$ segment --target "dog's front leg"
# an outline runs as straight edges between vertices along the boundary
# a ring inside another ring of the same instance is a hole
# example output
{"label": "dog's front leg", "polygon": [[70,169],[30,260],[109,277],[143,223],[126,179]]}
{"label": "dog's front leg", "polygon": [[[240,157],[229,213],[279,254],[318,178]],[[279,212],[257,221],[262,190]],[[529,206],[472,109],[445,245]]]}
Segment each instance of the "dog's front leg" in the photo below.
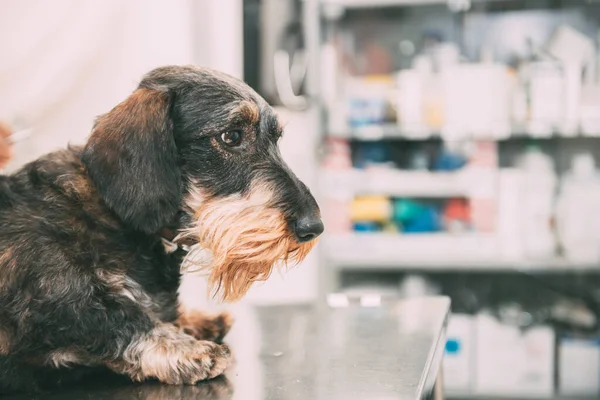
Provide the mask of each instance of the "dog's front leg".
{"label": "dog's front leg", "polygon": [[[156,379],[167,384],[191,384],[220,375],[230,363],[231,357],[228,346],[208,341],[197,340],[172,323],[161,322],[156,316],[131,298],[136,296],[128,292],[131,296],[114,298],[114,295],[106,296],[99,295],[89,298],[87,302],[64,301],[59,304],[39,301],[30,308],[31,314],[42,315],[54,314],[61,317],[54,319],[32,320],[29,329],[44,333],[42,340],[54,349],[48,353],[34,354],[30,361],[56,368],[74,365],[105,365],[115,372],[129,376],[132,380],[141,381],[148,379]],[[54,298],[58,297],[55,290],[60,289],[60,285],[55,285],[51,290]],[[79,299],[83,296],[77,295],[72,298]]]}
{"label": "dog's front leg", "polygon": [[149,378],[155,378],[164,383],[173,384],[194,384],[201,380],[210,379],[222,374],[232,360],[228,346],[204,340],[197,340],[174,325],[162,323],[157,325],[148,332],[135,336],[118,359],[107,363],[108,367],[119,373],[127,375],[136,381],[142,381]]}

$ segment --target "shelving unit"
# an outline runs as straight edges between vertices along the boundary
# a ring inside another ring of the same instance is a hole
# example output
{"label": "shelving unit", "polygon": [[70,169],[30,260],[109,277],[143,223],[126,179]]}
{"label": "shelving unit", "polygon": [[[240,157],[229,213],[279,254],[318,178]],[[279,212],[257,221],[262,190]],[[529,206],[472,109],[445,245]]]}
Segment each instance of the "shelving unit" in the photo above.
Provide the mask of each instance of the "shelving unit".
{"label": "shelving unit", "polygon": [[[326,235],[321,246],[323,264],[334,270],[334,274],[326,274],[326,279],[334,280],[333,284],[327,284],[328,289],[336,286],[335,274],[346,269],[419,270],[453,270],[458,273],[474,269],[499,271],[516,270],[540,273],[558,271],[583,273],[600,272],[600,263],[574,263],[561,258],[546,260],[530,260],[503,256],[497,235],[468,234],[455,236],[451,234],[397,235],[383,234],[370,234]],[[341,199],[350,199],[356,196],[388,196],[394,198],[420,198],[433,199],[456,198],[471,198],[484,193],[488,194],[497,190],[497,177],[487,171],[465,169],[453,172],[408,171],[390,168],[374,167],[365,169],[325,170],[320,173],[319,180],[320,194],[324,197],[332,196]],[[456,7],[460,2],[470,6],[480,3],[510,2],[510,0],[323,0],[304,0],[305,14],[312,9],[312,28],[316,27],[315,20],[335,25],[339,20],[331,17],[327,7],[338,7],[343,10],[391,7],[416,7],[424,5],[448,5],[452,11],[461,11]],[[444,139],[441,132],[418,133],[405,131],[396,123],[375,124],[343,129],[332,129],[324,116],[321,129],[327,137],[366,142],[405,140],[413,142]],[[594,138],[594,135],[563,135],[559,132],[533,133],[523,126],[513,126],[510,137],[491,139],[482,135],[479,139],[499,141],[528,138],[544,139],[561,138],[568,139],[582,137]],[[308,50],[311,55],[314,70],[320,71],[320,40],[311,32],[312,42],[308,42]],[[320,100],[321,81],[318,73],[313,73],[311,81],[318,101],[319,115],[327,115],[326,102]]]}
{"label": "shelving unit", "polygon": [[[331,254],[328,261],[331,268],[337,268],[349,270],[396,270],[430,272],[440,271],[465,272],[492,272],[515,271],[534,273],[560,273],[571,272],[600,274],[600,265],[596,263],[577,263],[561,258],[542,260],[512,259],[503,257],[499,254],[495,237],[475,234],[465,235],[430,234],[403,236],[381,233],[383,234],[352,234],[327,237],[322,243],[327,253]],[[436,254],[431,254],[431,246],[443,250]]]}
{"label": "shelving unit", "polygon": [[485,172],[465,169],[455,172],[406,171],[394,169],[375,168],[371,169],[354,169],[346,171],[325,171],[320,178],[321,193],[325,195],[344,192],[350,195],[387,195],[393,197],[418,197],[435,198],[468,197],[477,192],[493,190],[494,182],[490,180],[490,174]]}
{"label": "shelving unit", "polygon": [[[500,284],[505,285],[508,296],[524,296],[513,300],[527,305],[527,296],[536,298],[549,287],[561,287],[560,283],[568,280],[564,291],[572,281],[595,283],[600,276],[600,262],[579,262],[556,256],[545,258],[533,258],[520,252],[512,253],[506,243],[512,239],[497,222],[494,232],[477,231],[462,233],[394,233],[386,222],[379,225],[383,232],[358,233],[341,228],[337,231],[328,229],[318,246],[322,262],[319,272],[320,294],[324,296],[342,289],[342,284],[349,284],[348,290],[368,291],[375,287],[396,293],[403,291],[393,277],[426,278],[446,294],[463,290],[462,297],[481,295],[478,290],[493,292],[495,301],[503,288],[489,289]],[[318,173],[318,195],[336,211],[357,197],[370,196],[386,198],[393,207],[407,199],[437,206],[445,199],[488,199],[499,195],[501,178],[497,172],[501,166],[513,166],[513,147],[524,146],[528,138],[542,139],[542,147],[552,149],[563,146],[572,150],[591,145],[600,135],[586,134],[565,135],[558,131],[527,129],[527,125],[512,123],[504,125],[509,135],[495,137],[472,134],[459,138],[497,142],[498,167],[488,168],[484,161],[453,172],[440,172],[429,163],[430,170],[401,170],[408,166],[382,161],[378,164],[353,161],[353,165],[365,169],[349,168],[347,157],[336,165],[336,158]],[[320,32],[331,33],[346,14],[354,23],[367,8],[403,7],[397,13],[381,10],[367,13],[370,29],[377,25],[373,16],[380,15],[391,27],[393,14],[415,16],[428,23],[425,13],[432,12],[438,17],[445,12],[459,12],[469,5],[480,11],[520,7],[526,0],[304,0],[309,36],[308,44],[312,73],[309,83],[318,111],[323,136],[349,145],[335,155],[343,154],[346,148],[355,156],[360,145],[367,141],[370,151],[380,151],[379,142],[393,151],[396,156],[409,154],[407,149],[437,146],[444,141],[445,135],[439,124],[428,132],[420,129],[412,132],[395,123],[363,124],[360,117],[344,128],[338,115],[328,121],[328,106],[334,104],[338,111],[345,106],[320,96],[321,90],[329,84],[333,74],[322,80]],[[445,394],[448,399],[502,399],[506,396],[485,396],[457,391]],[[578,400],[576,396],[549,395],[549,388],[541,399]],[[457,13],[450,19],[464,28],[467,19]],[[569,155],[554,154],[563,171]],[[575,0],[566,4],[589,5],[585,0]],[[409,7],[427,6],[417,12],[411,12]],[[511,154],[500,161],[502,150]],[[526,279],[520,273],[536,276],[532,280]],[[418,29],[414,21],[406,21],[414,29]],[[396,228],[406,228],[395,220]],[[444,284],[453,287],[446,293]],[[401,31],[409,37],[407,28]],[[542,286],[547,282],[553,282],[548,287]],[[394,120],[386,116],[385,121]]]}

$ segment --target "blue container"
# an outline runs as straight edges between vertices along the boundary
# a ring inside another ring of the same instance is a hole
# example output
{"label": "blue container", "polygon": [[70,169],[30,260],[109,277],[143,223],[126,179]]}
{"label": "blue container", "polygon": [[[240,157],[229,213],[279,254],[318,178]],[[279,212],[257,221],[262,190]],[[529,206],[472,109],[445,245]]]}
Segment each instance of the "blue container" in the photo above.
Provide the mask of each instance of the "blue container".
{"label": "blue container", "polygon": [[426,211],[426,207],[419,203],[415,201],[407,199],[395,199],[393,205],[393,217],[394,221],[400,222],[404,223],[404,222],[413,220]]}
{"label": "blue container", "polygon": [[363,222],[355,222],[353,227],[355,232],[366,233],[373,232],[377,232],[381,231],[381,225],[375,222],[365,221]]}
{"label": "blue container", "polygon": [[355,160],[355,166],[358,168],[363,168],[370,164],[380,164],[385,163],[389,161],[389,150],[385,143],[379,142],[363,142],[357,145]]}
{"label": "blue container", "polygon": [[427,233],[440,231],[441,227],[440,220],[440,216],[438,210],[432,206],[425,206],[422,211],[412,218],[403,222],[402,225],[402,231],[405,233]]}

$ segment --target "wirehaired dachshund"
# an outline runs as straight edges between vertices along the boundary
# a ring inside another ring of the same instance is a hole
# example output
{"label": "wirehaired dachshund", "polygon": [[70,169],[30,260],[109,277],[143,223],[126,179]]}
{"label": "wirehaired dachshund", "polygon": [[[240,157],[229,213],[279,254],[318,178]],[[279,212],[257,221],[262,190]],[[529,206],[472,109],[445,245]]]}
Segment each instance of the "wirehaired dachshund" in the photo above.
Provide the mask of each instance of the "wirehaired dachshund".
{"label": "wirehaired dachshund", "polygon": [[205,270],[212,293],[227,302],[241,298],[253,282],[266,279],[274,267],[283,263],[301,261],[313,247],[324,228],[317,203],[311,193],[283,162],[277,145],[283,130],[273,109],[245,83],[217,71],[191,66],[165,66],[149,72],[130,96],[106,114],[97,119],[86,145],[52,153],[28,164],[12,175],[0,177],[0,391],[42,388],[76,379],[79,374],[98,368],[109,369],[137,381],[156,379],[167,384],[191,384],[221,375],[231,361],[231,353],[222,340],[233,322],[228,314],[210,315],[180,308],[177,293],[182,269]]}

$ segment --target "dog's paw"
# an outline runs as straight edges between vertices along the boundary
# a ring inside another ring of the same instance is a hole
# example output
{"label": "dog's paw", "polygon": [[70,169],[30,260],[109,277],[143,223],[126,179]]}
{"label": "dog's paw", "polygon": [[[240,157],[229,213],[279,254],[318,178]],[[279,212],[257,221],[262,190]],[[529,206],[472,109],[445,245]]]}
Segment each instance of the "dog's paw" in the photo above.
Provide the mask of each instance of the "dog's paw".
{"label": "dog's paw", "polygon": [[177,325],[182,328],[185,333],[199,340],[206,340],[218,343],[222,343],[224,338],[231,328],[234,322],[233,316],[229,313],[225,312],[215,315],[209,315],[195,311],[193,312],[183,314],[177,321]]}
{"label": "dog's paw", "polygon": [[205,340],[197,340],[190,336],[183,333],[173,325],[164,324],[141,336],[127,347],[122,358],[105,363],[113,371],[127,375],[134,381],[144,381],[148,379],[156,379],[163,383],[176,385],[181,384],[195,384],[200,381],[211,379],[222,374],[233,360],[229,346]]}
{"label": "dog's paw", "polygon": [[163,383],[174,384],[178,384],[182,383],[192,385],[205,380],[214,378],[222,374],[228,368],[232,361],[231,351],[227,345],[219,344],[209,341],[198,341],[191,351],[181,354],[182,358],[176,362],[177,367],[172,377],[168,377]]}
{"label": "dog's paw", "polygon": [[209,341],[199,341],[196,347],[197,351],[192,356],[193,360],[195,361],[196,365],[201,366],[203,370],[199,370],[199,376],[192,376],[184,381],[189,384],[194,384],[199,381],[214,378],[222,374],[232,362],[231,352],[228,346],[224,344],[219,344]]}

